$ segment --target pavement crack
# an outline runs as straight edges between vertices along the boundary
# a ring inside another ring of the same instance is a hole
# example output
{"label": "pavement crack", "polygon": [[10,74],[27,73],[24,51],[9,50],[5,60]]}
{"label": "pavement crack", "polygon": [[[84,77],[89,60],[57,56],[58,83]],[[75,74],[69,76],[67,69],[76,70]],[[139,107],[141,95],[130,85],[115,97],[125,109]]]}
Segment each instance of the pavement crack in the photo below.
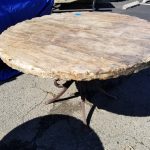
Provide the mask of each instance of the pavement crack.
{"label": "pavement crack", "polygon": [[[126,134],[124,134],[124,136],[129,137],[127,138],[132,138],[135,142],[137,144],[143,145],[143,146],[149,150],[150,150],[150,147],[146,145],[145,145],[143,141],[139,141],[136,137]],[[112,139],[119,137],[123,135],[123,134],[122,132],[122,134],[118,134],[114,136],[111,136],[111,138],[114,138]],[[106,143],[109,144],[109,143],[110,142]]]}
{"label": "pavement crack", "polygon": [[45,93],[52,95],[50,96],[54,96],[56,95],[51,92],[52,91],[47,91],[39,87],[38,88],[36,83],[34,87],[35,88],[36,88],[40,90]]}
{"label": "pavement crack", "polygon": [[150,147],[146,145],[141,141],[140,141],[134,137],[131,136],[136,142],[137,143],[144,146],[150,150]]}
{"label": "pavement crack", "polygon": [[24,120],[25,116],[26,116],[32,111],[38,107],[40,105],[41,105],[48,95],[50,93],[46,93],[46,94],[42,100],[40,100],[42,101],[38,103],[28,111],[27,112],[24,116],[23,114],[22,120],[24,123]]}

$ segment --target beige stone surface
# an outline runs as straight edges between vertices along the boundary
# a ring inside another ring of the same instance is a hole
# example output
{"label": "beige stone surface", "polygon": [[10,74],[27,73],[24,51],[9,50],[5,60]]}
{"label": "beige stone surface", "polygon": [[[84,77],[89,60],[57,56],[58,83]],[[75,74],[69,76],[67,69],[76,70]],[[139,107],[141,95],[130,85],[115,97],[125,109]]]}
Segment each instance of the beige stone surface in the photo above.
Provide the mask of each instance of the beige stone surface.
{"label": "beige stone surface", "polygon": [[0,36],[0,56],[4,62],[13,68],[29,74],[31,74],[46,78],[50,77],[64,79],[68,80],[72,79],[77,80],[106,79],[112,78],[136,72],[149,66],[150,56],[150,22],[130,16],[112,13],[86,12],[80,13],[71,13],[53,14],[50,16],[45,16],[40,18],[36,18],[20,23],[15,26],[11,27]]}

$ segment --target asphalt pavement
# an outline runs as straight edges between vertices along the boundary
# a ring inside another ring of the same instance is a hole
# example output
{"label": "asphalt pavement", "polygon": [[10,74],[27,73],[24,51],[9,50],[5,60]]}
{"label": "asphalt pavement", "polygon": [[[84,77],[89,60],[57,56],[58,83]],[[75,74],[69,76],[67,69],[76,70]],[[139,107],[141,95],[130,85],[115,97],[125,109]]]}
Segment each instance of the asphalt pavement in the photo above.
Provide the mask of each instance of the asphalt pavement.
{"label": "asphalt pavement", "polygon": [[[80,97],[76,96],[72,97],[73,94],[77,92],[75,85],[72,85],[70,89],[65,93],[64,97],[70,96],[69,100],[65,101],[61,101],[50,105],[45,105],[45,101],[54,96],[59,91],[53,84],[53,79],[44,79],[30,75],[23,74],[6,82],[0,83],[0,150],[76,150],[150,150],[150,83],[150,69],[146,69],[136,74],[126,77],[122,77],[118,79],[111,80],[106,83],[106,88],[109,93],[118,97],[117,101],[105,100],[100,95],[96,95],[92,100],[86,102],[86,113],[90,113],[88,116],[88,120],[90,127],[85,126],[82,121],[80,102]],[[111,9],[113,13],[124,13],[130,15],[139,17],[150,21],[150,6],[139,6],[122,11],[121,8],[123,4],[114,2],[111,4],[115,7]]]}

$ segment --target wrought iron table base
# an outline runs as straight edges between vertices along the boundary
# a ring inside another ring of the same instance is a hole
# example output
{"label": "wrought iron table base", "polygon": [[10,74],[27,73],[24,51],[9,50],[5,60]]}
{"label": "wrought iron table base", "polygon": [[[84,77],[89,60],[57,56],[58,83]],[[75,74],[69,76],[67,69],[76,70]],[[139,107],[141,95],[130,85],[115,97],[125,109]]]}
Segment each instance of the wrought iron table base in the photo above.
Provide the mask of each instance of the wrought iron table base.
{"label": "wrought iron table base", "polygon": [[[59,79],[58,79],[54,81],[54,85],[59,88],[62,88],[61,92],[59,93],[53,98],[47,101],[46,104],[50,104],[54,102],[59,101],[59,99],[67,90],[71,85],[74,81],[75,83],[77,88],[80,94],[81,98],[81,106],[83,121],[86,125],[87,124],[86,121],[85,105],[86,95],[88,93],[91,91],[90,88],[91,83],[90,82],[92,81],[77,81],[73,80],[67,81],[63,84],[62,85],[58,83]],[[103,93],[106,96],[111,99],[115,99],[117,98],[109,94],[103,89],[98,87],[99,91]]]}

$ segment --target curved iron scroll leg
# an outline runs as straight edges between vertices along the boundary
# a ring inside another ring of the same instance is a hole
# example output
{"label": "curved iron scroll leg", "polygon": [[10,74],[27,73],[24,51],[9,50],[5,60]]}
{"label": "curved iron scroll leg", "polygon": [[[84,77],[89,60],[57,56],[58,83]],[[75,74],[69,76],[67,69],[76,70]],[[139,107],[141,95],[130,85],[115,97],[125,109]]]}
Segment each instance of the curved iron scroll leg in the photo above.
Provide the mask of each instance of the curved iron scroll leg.
{"label": "curved iron scroll leg", "polygon": [[86,116],[85,102],[86,100],[86,84],[85,86],[84,82],[80,81],[75,81],[76,86],[80,94],[81,98],[81,102],[80,103],[81,107],[82,119],[84,124],[87,125]]}
{"label": "curved iron scroll leg", "polygon": [[50,104],[54,102],[54,101],[58,101],[60,97],[64,94],[74,81],[73,80],[67,81],[63,84],[61,86],[58,82],[59,80],[58,79],[54,81],[54,85],[59,88],[63,88],[61,92],[59,93],[53,98],[47,101],[46,104]]}

